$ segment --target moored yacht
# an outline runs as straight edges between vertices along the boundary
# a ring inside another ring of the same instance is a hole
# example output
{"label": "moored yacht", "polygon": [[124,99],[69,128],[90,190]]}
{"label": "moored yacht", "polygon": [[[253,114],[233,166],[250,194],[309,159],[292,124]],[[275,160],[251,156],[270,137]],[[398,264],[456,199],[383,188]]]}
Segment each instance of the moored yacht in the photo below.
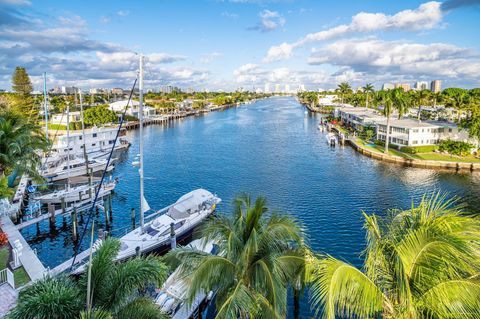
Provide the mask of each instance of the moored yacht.
{"label": "moored yacht", "polygon": [[[87,173],[86,166],[87,163],[85,159],[81,158],[73,158],[72,160],[70,156],[70,159],[61,158],[53,161],[50,161],[40,169],[40,175],[45,178],[49,182],[53,182],[67,179],[67,178],[84,175]],[[109,171],[114,168],[112,166],[106,167],[107,160],[103,159],[98,159],[94,160],[88,160],[88,168],[91,173],[93,173],[105,170]]]}
{"label": "moored yacht", "polygon": [[[42,204],[59,204],[63,201],[67,204],[73,202],[78,202],[95,196],[98,185],[93,185],[85,184],[71,187],[67,186],[65,189],[59,190],[54,191],[49,193],[33,197],[33,200],[38,201]],[[100,189],[98,197],[101,198],[107,195],[113,191],[118,181],[114,180],[103,184]]]}
{"label": "moored yacht", "polygon": [[196,227],[200,225],[204,220],[214,212],[217,204],[222,200],[205,189],[197,189],[180,197],[174,204],[163,209],[157,212],[157,214],[162,214],[145,224],[143,228],[139,227],[120,238],[122,244],[117,259],[122,260],[134,256],[137,252],[144,253],[154,251],[160,252],[168,250],[170,246],[171,225],[173,224],[173,228],[177,241],[181,241],[191,235]]}

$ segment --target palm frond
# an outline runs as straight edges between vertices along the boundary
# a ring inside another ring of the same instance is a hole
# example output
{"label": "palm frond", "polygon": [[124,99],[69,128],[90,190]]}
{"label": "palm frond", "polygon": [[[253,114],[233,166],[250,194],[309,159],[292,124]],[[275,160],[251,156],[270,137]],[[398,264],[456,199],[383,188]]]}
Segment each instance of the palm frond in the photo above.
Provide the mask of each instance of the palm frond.
{"label": "palm frond", "polygon": [[137,298],[123,307],[116,315],[116,319],[166,319],[170,318],[170,316],[161,312],[157,305],[151,300],[146,298]]}
{"label": "palm frond", "polygon": [[311,303],[316,310],[317,316],[322,309],[324,318],[333,319],[338,315],[346,317],[369,318],[374,317],[382,311],[387,300],[380,289],[364,274],[356,268],[346,263],[329,256],[326,256],[318,261],[311,290]]}

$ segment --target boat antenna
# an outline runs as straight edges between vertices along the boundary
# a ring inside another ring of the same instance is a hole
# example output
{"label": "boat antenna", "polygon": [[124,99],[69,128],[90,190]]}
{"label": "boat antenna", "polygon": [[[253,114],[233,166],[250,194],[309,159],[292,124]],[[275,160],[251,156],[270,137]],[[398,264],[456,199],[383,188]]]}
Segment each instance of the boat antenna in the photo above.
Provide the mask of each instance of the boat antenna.
{"label": "boat antenna", "polygon": [[47,95],[47,90],[46,86],[47,74],[48,73],[44,72],[44,94],[44,107],[45,125],[45,132],[46,138],[48,141],[48,114]]}
{"label": "boat antenna", "polygon": [[76,258],[78,256],[79,250],[83,241],[84,237],[87,232],[88,226],[91,220],[98,197],[109,166],[111,161],[113,152],[119,136],[125,118],[126,112],[130,103],[132,99],[133,93],[137,83],[138,78],[135,78],[127,103],[123,111],[122,115],[116,134],[115,138],[106,163],[105,169],[103,170],[99,185],[96,190],[95,196],[91,206],[88,212],[88,215],[83,229],[79,240],[74,247],[74,255],[72,259],[72,263],[69,270],[72,270],[75,264]]}
{"label": "boat antenna", "polygon": [[71,103],[67,102],[67,189],[70,189],[70,113],[69,115],[70,109],[70,104]]}
{"label": "boat antenna", "polygon": [[141,233],[144,234],[144,211],[145,207],[144,202],[145,201],[144,196],[144,178],[143,159],[144,155],[143,150],[143,74],[144,70],[143,69],[144,56],[140,54],[139,59],[139,119],[140,125],[139,129],[140,139],[139,145],[140,157],[139,169],[140,181],[140,223]]}
{"label": "boat antenna", "polygon": [[83,144],[83,151],[86,167],[86,172],[87,176],[90,176],[89,181],[90,186],[92,183],[92,179],[90,175],[88,157],[86,149],[86,138],[85,134],[84,115],[83,105],[82,94],[81,89],[78,89],[80,107],[81,119],[82,136]]}

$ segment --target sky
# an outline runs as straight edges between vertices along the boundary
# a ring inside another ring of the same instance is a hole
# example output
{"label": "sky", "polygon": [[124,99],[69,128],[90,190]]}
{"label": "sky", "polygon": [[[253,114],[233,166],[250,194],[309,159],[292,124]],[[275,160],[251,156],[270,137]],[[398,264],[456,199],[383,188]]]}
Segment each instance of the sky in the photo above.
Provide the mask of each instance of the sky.
{"label": "sky", "polygon": [[93,88],[131,87],[137,74],[139,53],[145,56],[145,89],[156,89],[164,85],[174,85],[184,89],[207,90],[263,89],[268,82],[272,90],[276,83],[294,88],[302,84],[310,90],[335,88],[340,82],[347,81],[355,88],[372,82],[378,90],[385,83],[442,80],[443,87],[480,87],[480,0],[447,0],[443,2],[432,1],[326,0],[318,1],[296,0],[118,0],[114,1],[68,0],[0,0],[0,88],[10,90],[12,72],[16,66],[26,67],[36,90],[42,90],[43,72],[47,72],[47,87],[73,85],[86,90]]}

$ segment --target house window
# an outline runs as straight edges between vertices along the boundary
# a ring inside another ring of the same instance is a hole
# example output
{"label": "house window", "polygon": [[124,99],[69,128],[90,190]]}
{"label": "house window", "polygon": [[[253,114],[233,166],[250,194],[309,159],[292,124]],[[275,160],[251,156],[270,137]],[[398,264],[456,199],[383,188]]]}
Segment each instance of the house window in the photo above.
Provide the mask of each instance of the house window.
{"label": "house window", "polygon": [[413,146],[414,145],[418,144],[418,142],[419,141],[415,140],[413,141],[412,142]]}
{"label": "house window", "polygon": [[92,143],[92,147],[96,146],[95,142],[93,145]]}
{"label": "house window", "polygon": [[452,128],[449,128],[449,133],[453,132],[452,131]]}
{"label": "house window", "polygon": [[97,137],[97,133],[93,133],[93,136],[94,138]]}
{"label": "house window", "polygon": [[82,140],[82,136],[79,136],[79,140]]}

